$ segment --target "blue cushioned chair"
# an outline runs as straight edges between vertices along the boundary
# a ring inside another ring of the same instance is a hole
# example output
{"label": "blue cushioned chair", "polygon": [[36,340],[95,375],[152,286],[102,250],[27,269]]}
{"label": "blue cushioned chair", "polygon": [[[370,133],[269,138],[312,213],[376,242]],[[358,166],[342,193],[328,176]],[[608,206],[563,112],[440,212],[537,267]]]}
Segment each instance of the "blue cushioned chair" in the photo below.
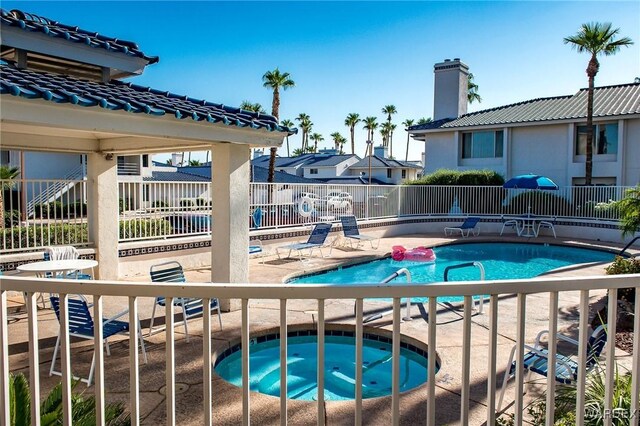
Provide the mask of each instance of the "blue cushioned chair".
{"label": "blue cushioned chair", "polygon": [[[587,358],[585,366],[579,366],[576,358],[557,353],[555,363],[555,381],[562,384],[572,384],[577,378],[578,368],[586,368],[587,371],[591,370],[596,364],[606,344],[607,336],[606,325],[602,325],[594,330],[587,343]],[[544,330],[537,335],[534,346],[525,345],[526,352],[524,356],[523,366],[529,377],[531,373],[536,373],[547,377],[549,365],[548,349],[541,345],[541,341],[542,337],[549,334],[549,330]],[[506,369],[501,392],[497,408],[499,411],[502,404],[507,383],[510,378],[515,377],[516,365],[514,358],[516,347],[514,345]],[[557,334],[558,341],[563,341],[578,346],[578,341],[562,334]]]}
{"label": "blue cushioned chair", "polygon": [[[173,261],[152,266],[150,269],[150,274],[152,282],[169,283],[185,283],[186,281],[182,266],[177,261]],[[184,329],[185,329],[186,340],[189,341],[187,320],[202,313],[203,312],[202,299],[190,298],[173,298],[173,306],[178,307],[182,309]],[[149,331],[149,335],[151,335],[155,318],[156,306],[165,306],[165,297],[157,297],[153,308]],[[217,310],[221,330],[222,328],[222,322],[218,298],[211,298],[210,306],[212,311]]]}
{"label": "blue cushioned chair", "polygon": [[[311,256],[314,249],[318,249],[323,257],[322,250],[332,226],[332,223],[317,223],[314,227],[307,241],[303,243],[296,243],[283,246],[277,248],[276,253],[280,259],[279,249],[289,250],[288,258],[293,251],[297,251],[300,257],[303,257],[303,250],[309,250],[309,256]],[[329,256],[331,253],[331,247],[330,249]]]}
{"label": "blue cushioned chair", "polygon": [[[347,216],[343,216],[340,218],[342,225],[344,236],[349,242],[353,249],[353,241],[357,242],[355,248],[359,248],[361,244],[365,241],[369,241],[372,249],[377,249],[380,242],[380,238],[369,235],[360,234],[357,222],[356,217],[352,215]],[[374,241],[377,241],[377,243],[374,248]]]}
{"label": "blue cushioned chair", "polygon": [[[89,309],[89,305],[83,295],[76,296],[69,296],[68,301],[69,336],[92,340],[94,339],[94,322]],[[113,317],[107,319],[103,318],[103,337],[107,355],[110,355],[110,351],[108,338],[117,334],[125,333],[129,333],[129,323],[116,319],[126,315],[130,312],[126,310]],[[61,375],[61,372],[55,370],[55,363],[60,345],[60,329],[59,329],[55,348],[53,354],[50,370],[50,375]],[[50,295],[50,301],[53,309],[60,322],[60,300],[59,296]],[[138,331],[143,361],[146,365],[147,359],[144,341],[142,337],[140,324],[138,322]],[[95,353],[94,353],[89,375],[87,379],[79,379],[91,386],[95,368]]]}
{"label": "blue cushioned chair", "polygon": [[479,235],[480,231],[475,227],[481,219],[478,217],[467,217],[464,221],[460,226],[456,227],[444,227],[445,236],[450,234],[452,235],[454,231],[456,232],[460,232],[462,237],[468,237],[471,233],[475,236]]}

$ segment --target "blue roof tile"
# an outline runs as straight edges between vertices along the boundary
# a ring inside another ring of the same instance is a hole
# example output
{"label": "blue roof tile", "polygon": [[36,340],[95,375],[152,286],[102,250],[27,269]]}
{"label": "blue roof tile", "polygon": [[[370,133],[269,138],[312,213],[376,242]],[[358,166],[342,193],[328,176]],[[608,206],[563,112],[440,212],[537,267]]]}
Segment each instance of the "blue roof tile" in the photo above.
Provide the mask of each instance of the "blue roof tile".
{"label": "blue roof tile", "polygon": [[0,8],[0,22],[2,26],[6,26],[17,27],[30,32],[40,32],[51,37],[62,39],[70,42],[84,44],[91,47],[104,49],[108,51],[117,52],[130,56],[142,58],[149,64],[157,63],[160,59],[156,56],[148,56],[141,51],[136,43],[102,35],[96,32],[88,31],[75,26],[68,25],[43,17],[16,9],[9,11]]}
{"label": "blue roof tile", "polygon": [[274,117],[270,115],[246,111],[242,109],[205,101],[116,80],[106,83],[80,79],[62,75],[45,73],[16,68],[10,65],[0,65],[0,93],[31,99],[42,99],[58,103],[68,103],[85,107],[98,107],[111,110],[122,110],[133,113],[140,113],[156,116],[170,115],[182,120],[205,121],[239,127],[248,127],[270,131],[287,132],[291,134],[297,133],[297,129],[292,129],[279,125]]}

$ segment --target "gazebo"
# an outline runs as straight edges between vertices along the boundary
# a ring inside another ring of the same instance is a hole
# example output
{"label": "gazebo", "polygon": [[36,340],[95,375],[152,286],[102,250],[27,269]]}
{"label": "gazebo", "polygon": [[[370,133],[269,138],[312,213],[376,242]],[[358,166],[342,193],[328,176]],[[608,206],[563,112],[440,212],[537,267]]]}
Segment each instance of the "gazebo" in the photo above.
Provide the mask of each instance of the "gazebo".
{"label": "gazebo", "polygon": [[116,279],[118,275],[118,203],[117,156],[178,151],[212,150],[212,206],[211,282],[247,282],[248,265],[250,148],[280,146],[290,129],[280,126],[273,116],[255,113],[191,97],[124,82],[122,78],[141,74],[147,65],[158,63],[158,58],[144,54],[135,43],[105,36],[17,10],[1,11],[2,49],[0,70],[1,142],[3,150],[38,151],[87,154],[88,224],[90,241],[95,244],[100,279]]}

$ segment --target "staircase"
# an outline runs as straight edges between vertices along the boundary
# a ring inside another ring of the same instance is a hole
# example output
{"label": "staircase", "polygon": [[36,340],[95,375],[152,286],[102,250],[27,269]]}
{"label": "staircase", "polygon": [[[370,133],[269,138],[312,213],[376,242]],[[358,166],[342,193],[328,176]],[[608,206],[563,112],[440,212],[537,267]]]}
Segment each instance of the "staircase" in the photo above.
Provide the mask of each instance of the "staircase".
{"label": "staircase", "polygon": [[68,191],[76,185],[81,180],[85,179],[86,171],[84,164],[81,164],[75,169],[63,178],[59,180],[51,181],[43,191],[35,196],[29,201],[28,201],[26,209],[27,217],[33,217],[34,215],[36,206],[45,203],[50,203],[59,199]]}

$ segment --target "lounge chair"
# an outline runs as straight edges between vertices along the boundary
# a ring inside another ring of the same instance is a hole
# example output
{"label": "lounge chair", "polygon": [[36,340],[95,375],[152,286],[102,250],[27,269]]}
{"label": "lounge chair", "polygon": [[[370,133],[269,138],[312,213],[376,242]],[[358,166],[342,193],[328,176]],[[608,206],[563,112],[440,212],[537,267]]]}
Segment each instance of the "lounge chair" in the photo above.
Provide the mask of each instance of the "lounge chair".
{"label": "lounge chair", "polygon": [[[94,321],[89,310],[89,305],[83,295],[77,295],[68,297],[69,336],[92,340],[94,339]],[[110,355],[110,351],[108,338],[114,335],[122,333],[129,333],[130,326],[128,322],[116,320],[130,312],[126,310],[108,319],[102,319],[103,323],[103,337],[107,355]],[[55,370],[55,363],[60,345],[60,329],[59,329],[55,348],[53,354],[50,370],[50,375],[61,375],[61,372]],[[60,321],[60,301],[59,296],[50,296],[51,305],[59,321]],[[142,337],[140,324],[138,319],[138,331],[143,361],[146,365],[147,359],[144,341]],[[95,369],[95,353],[94,353],[89,375],[87,379],[81,378],[80,380],[91,386]]]}
{"label": "lounge chair", "polygon": [[536,236],[538,236],[540,232],[541,228],[549,229],[552,231],[554,238],[557,238],[555,229],[554,225],[557,219],[558,218],[554,218],[547,221],[540,221],[537,228],[536,232]]}
{"label": "lounge chair", "polygon": [[520,226],[520,222],[516,219],[504,219],[503,217],[503,224],[500,232],[500,236],[502,236],[506,228],[510,228],[514,229],[517,235],[520,236],[521,232]]}
{"label": "lounge chair", "polygon": [[[568,356],[557,353],[555,364],[556,369],[555,374],[555,381],[562,384],[572,384],[577,378],[577,373],[579,368],[586,368],[587,371],[591,370],[596,364],[601,353],[606,344],[607,336],[606,325],[601,325],[594,330],[587,344],[587,358],[585,366],[579,366],[576,359],[571,356]],[[549,330],[544,330],[537,335],[534,346],[525,345],[526,352],[524,356],[524,370],[529,373],[528,376],[532,373],[536,373],[547,377],[549,364],[548,349],[541,345],[541,338],[549,334]],[[512,350],[506,369],[497,409],[500,410],[503,400],[508,380],[515,376],[516,368],[516,363],[514,359],[516,347],[515,345]],[[579,342],[571,337],[558,333],[557,339],[578,346]]]}
{"label": "lounge chair", "polygon": [[444,227],[445,236],[449,235],[453,235],[454,232],[460,232],[462,237],[467,237],[471,234],[475,236],[479,235],[480,231],[476,226],[481,219],[478,217],[467,217],[464,221],[460,226],[456,227]]}
{"label": "lounge chair", "polygon": [[[332,225],[331,223],[317,223],[314,227],[307,241],[303,243],[296,243],[283,246],[276,248],[276,253],[280,260],[280,250],[289,250],[288,258],[293,251],[297,251],[300,257],[303,258],[303,250],[309,250],[309,256],[312,256],[313,250],[317,248],[320,252],[320,253],[323,258],[322,247],[324,246]],[[330,247],[330,256],[332,247]]]}
{"label": "lounge chair", "polygon": [[[357,222],[356,217],[352,215],[348,216],[343,216],[340,218],[341,220],[344,236],[349,242],[353,249],[353,241],[357,242],[355,248],[359,248],[365,241],[369,241],[372,249],[378,249],[380,241],[380,237],[375,237],[370,235],[360,234]],[[374,241],[377,241],[377,243],[374,248]]]}
{"label": "lounge chair", "polygon": [[[186,279],[181,265],[177,261],[172,261],[152,266],[150,269],[150,274],[152,282],[169,283],[185,283]],[[178,307],[182,309],[183,321],[187,343],[189,340],[187,320],[202,313],[203,312],[202,299],[192,298],[173,298],[173,306]],[[166,306],[165,301],[165,297],[156,297],[149,329],[149,335],[151,335],[155,318],[155,313],[157,306]],[[212,311],[217,310],[220,327],[222,330],[222,322],[218,298],[211,298],[210,307]]]}

